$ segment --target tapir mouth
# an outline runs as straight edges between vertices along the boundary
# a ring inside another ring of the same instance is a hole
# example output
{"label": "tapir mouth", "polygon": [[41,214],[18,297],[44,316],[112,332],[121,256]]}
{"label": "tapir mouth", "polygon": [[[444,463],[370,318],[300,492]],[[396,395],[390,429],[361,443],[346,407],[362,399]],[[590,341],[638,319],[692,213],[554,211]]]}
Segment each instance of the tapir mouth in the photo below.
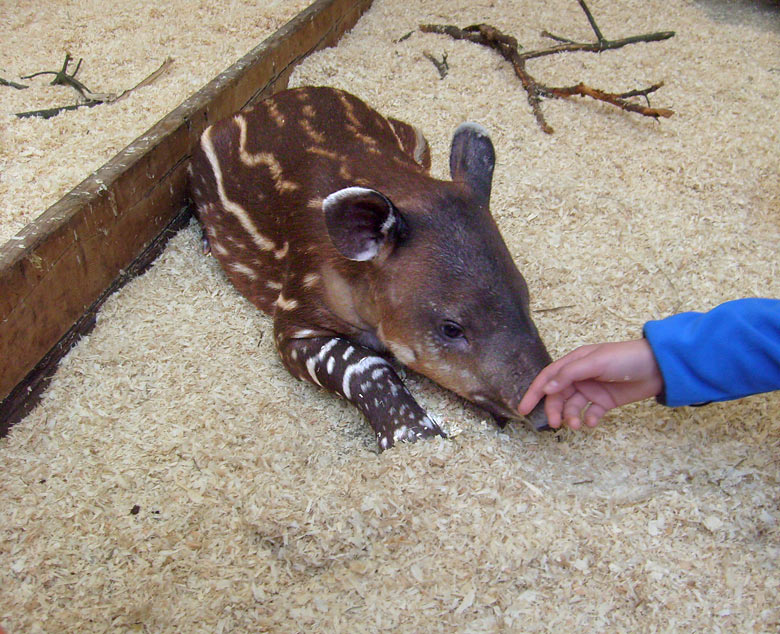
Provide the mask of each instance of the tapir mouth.
{"label": "tapir mouth", "polygon": [[492,399],[483,394],[478,393],[472,395],[470,399],[480,407],[492,415],[499,427],[504,428],[510,421],[515,420],[527,421],[535,431],[546,431],[551,429],[547,423],[547,419],[541,403],[527,416],[523,416],[510,408],[505,404]]}

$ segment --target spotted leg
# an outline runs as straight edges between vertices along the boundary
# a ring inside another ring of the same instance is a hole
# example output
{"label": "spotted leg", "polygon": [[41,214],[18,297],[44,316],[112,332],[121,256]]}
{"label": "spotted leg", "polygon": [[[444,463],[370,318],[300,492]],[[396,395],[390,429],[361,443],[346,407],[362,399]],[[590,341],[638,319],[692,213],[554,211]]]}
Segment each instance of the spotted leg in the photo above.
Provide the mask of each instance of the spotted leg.
{"label": "spotted leg", "polygon": [[445,435],[412,396],[388,361],[369,349],[337,337],[314,337],[299,339],[289,339],[280,343],[280,354],[288,370],[296,377],[310,381],[345,398],[353,404],[366,416],[376,435],[380,450],[387,449],[399,441],[413,442],[420,438]]}

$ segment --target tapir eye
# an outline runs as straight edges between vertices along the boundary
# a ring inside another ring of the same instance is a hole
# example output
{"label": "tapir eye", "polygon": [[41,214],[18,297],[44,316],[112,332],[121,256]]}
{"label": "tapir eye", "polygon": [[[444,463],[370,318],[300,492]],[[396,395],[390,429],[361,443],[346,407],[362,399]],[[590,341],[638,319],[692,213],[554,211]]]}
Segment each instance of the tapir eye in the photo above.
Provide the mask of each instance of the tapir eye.
{"label": "tapir eye", "polygon": [[451,321],[443,321],[439,328],[441,334],[445,339],[452,340],[456,340],[464,338],[464,329],[458,324]]}

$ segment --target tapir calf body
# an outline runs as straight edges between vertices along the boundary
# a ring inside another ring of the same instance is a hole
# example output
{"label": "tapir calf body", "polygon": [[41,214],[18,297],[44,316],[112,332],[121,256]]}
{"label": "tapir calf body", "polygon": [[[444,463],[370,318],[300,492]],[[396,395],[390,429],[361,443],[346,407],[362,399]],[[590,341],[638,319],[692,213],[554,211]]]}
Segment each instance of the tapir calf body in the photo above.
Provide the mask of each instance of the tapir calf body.
{"label": "tapir calf body", "polygon": [[[282,92],[205,130],[190,165],[191,192],[209,249],[237,289],[274,320],[274,340],[283,363],[292,374],[341,395],[360,409],[373,427],[381,450],[398,442],[444,434],[412,396],[394,370],[393,358],[488,410],[501,421],[519,417],[515,409],[530,380],[551,360],[530,317],[528,291],[488,210],[495,151],[486,131],[476,124],[462,124],[454,135],[450,160],[452,181],[436,180],[429,175],[430,157],[427,141],[416,127],[380,114],[347,92],[325,87],[305,87]],[[538,429],[545,425],[539,408],[530,417]]]}

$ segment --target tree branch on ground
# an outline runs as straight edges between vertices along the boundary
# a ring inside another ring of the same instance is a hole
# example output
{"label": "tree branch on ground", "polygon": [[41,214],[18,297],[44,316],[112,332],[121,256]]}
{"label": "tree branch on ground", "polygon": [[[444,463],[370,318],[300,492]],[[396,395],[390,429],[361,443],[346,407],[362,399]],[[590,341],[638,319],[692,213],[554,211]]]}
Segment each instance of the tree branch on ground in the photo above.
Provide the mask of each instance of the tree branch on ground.
{"label": "tree branch on ground", "polygon": [[[596,36],[596,42],[578,42],[543,31],[541,35],[559,43],[547,48],[522,52],[521,47],[515,38],[488,24],[479,24],[461,28],[450,25],[420,25],[420,31],[427,33],[446,34],[454,39],[465,40],[488,47],[496,51],[510,63],[527,94],[529,104],[540,127],[545,133],[552,134],[554,130],[547,122],[541,108],[543,98],[554,98],[567,99],[575,96],[586,97],[610,104],[621,109],[657,119],[661,117],[669,118],[674,114],[670,109],[649,107],[649,95],[663,86],[663,81],[649,87],[621,93],[612,93],[589,86],[581,82],[571,86],[558,87],[548,86],[540,82],[527,71],[526,62],[531,59],[568,52],[592,52],[599,53],[639,42],[654,42],[669,39],[676,34],[672,31],[655,32],[613,40],[604,37],[584,0],[578,0]],[[639,96],[645,99],[647,106],[635,101]]]}
{"label": "tree branch on ground", "polygon": [[0,77],[0,86],[5,86],[13,88],[19,90],[27,89],[29,87],[26,85],[20,84],[16,82],[3,79],[5,78]]}
{"label": "tree branch on ground", "polygon": [[133,87],[118,94],[112,93],[97,93],[92,91],[84,84],[75,78],[81,66],[83,59],[80,59],[72,73],[68,74],[69,65],[73,59],[68,52],[60,71],[41,71],[20,78],[25,80],[44,75],[55,75],[50,84],[72,87],[83,101],[79,103],[38,110],[16,113],[17,117],[21,118],[38,117],[46,119],[53,117],[64,111],[69,111],[84,107],[93,107],[100,104],[113,103],[125,98],[136,89],[149,85],[167,71],[173,63],[173,59],[169,57],[153,72]]}

